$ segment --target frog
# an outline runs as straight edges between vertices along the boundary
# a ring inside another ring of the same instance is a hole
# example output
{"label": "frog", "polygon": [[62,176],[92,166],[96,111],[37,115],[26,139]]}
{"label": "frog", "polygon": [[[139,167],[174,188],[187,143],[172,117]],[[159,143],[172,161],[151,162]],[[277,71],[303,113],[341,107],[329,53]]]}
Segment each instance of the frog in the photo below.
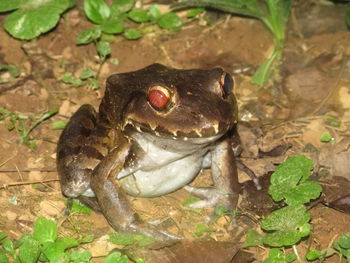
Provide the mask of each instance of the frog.
{"label": "frog", "polygon": [[[89,104],[82,105],[73,115],[60,136],[57,146],[57,168],[63,195],[69,198],[77,198],[89,206],[103,214],[111,226],[118,232],[143,234],[161,240],[182,238],[141,220],[130,205],[129,196],[150,198],[169,194],[182,188],[201,199],[190,206],[195,208],[212,207],[223,205],[231,209],[236,209],[240,188],[237,172],[233,142],[237,140],[236,124],[237,120],[237,103],[233,90],[235,81],[232,76],[219,67],[207,69],[176,69],[156,63],[135,71],[113,74],[107,78],[105,92],[97,111]],[[201,187],[190,186],[191,182],[206,168],[210,168],[213,181],[213,186]]]}

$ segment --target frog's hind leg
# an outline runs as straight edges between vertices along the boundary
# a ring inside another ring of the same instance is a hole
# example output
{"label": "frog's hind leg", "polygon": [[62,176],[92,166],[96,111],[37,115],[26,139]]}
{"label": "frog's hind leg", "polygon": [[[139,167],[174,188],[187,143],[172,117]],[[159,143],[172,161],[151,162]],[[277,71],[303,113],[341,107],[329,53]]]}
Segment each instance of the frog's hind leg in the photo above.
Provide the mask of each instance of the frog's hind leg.
{"label": "frog's hind leg", "polygon": [[82,105],[72,117],[60,136],[57,147],[57,167],[63,194],[68,197],[74,198],[78,197],[90,189],[90,180],[92,169],[86,164],[87,162],[86,158],[82,158],[82,150],[92,132],[96,125],[96,112],[91,105]]}

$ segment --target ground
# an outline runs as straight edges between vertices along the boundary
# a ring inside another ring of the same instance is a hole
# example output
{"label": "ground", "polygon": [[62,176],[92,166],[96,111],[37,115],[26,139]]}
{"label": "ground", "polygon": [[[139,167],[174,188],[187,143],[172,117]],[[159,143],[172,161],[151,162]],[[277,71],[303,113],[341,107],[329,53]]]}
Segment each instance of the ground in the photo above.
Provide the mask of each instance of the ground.
{"label": "ground", "polygon": [[[52,123],[61,120],[67,120],[80,105],[87,103],[97,107],[103,95],[105,79],[111,74],[136,70],[156,62],[175,68],[207,68],[221,66],[235,77],[235,92],[239,106],[239,127],[243,149],[241,160],[260,177],[274,170],[276,165],[292,155],[303,153],[314,161],[314,172],[325,187],[332,184],[334,175],[350,180],[349,170],[350,120],[350,33],[344,22],[344,6],[324,1],[299,1],[294,4],[287,30],[287,36],[279,75],[270,80],[263,88],[251,83],[252,74],[273,51],[273,40],[271,34],[260,21],[226,14],[211,14],[214,23],[200,26],[199,20],[190,23],[175,34],[157,30],[136,41],[128,41],[119,36],[114,39],[111,58],[101,67],[98,81],[102,84],[100,89],[94,90],[86,86],[75,87],[61,82],[64,72],[71,72],[77,77],[84,68],[98,70],[99,66],[94,45],[76,46],[75,39],[80,32],[92,25],[85,18],[81,6],[68,12],[53,31],[40,37],[37,41],[25,43],[12,38],[0,27],[0,65],[15,63],[23,72],[14,81],[6,71],[1,72],[0,97],[0,107],[13,113],[29,116],[24,122],[27,128],[43,113],[55,108],[60,109],[58,113],[35,128],[30,135],[36,139],[37,148],[33,149],[19,142],[19,129],[8,131],[9,119],[0,120],[0,230],[15,239],[32,230],[35,219],[42,216],[56,220],[63,236],[93,234],[96,241],[87,246],[97,256],[104,256],[114,247],[106,241],[106,235],[113,230],[101,214],[94,213],[90,215],[72,214],[68,218],[64,216],[65,206],[56,169],[56,144],[61,131],[51,129]],[[204,223],[208,210],[195,211],[184,208],[181,204],[190,197],[185,191],[181,190],[167,196],[149,199],[131,199],[132,205],[143,220],[157,220],[171,232],[179,234],[190,240],[194,240],[195,225]],[[319,202],[311,206],[313,235],[298,246],[302,255],[308,247],[319,249],[329,247],[336,238],[350,230],[350,215],[326,206]],[[234,228],[225,216],[210,225],[216,230],[205,235],[206,239],[218,241],[231,241]],[[267,256],[264,248],[250,250],[258,263]],[[320,142],[320,136],[328,131],[333,139],[331,143]],[[208,175],[208,171],[193,183],[202,185],[207,183]],[[338,256],[333,256],[323,262],[338,262]],[[248,179],[244,173],[240,171],[240,178],[242,182]],[[274,154],[265,154],[274,149],[283,149]],[[332,197],[326,196],[326,204],[333,201]],[[346,188],[343,196],[350,195]],[[257,229],[254,223],[251,227]]]}

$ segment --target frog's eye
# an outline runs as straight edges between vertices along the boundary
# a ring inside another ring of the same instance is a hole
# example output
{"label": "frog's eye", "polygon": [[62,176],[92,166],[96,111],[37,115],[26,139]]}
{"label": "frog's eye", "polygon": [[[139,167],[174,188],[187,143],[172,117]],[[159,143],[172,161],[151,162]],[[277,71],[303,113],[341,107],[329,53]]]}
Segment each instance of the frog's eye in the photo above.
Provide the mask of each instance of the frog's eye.
{"label": "frog's eye", "polygon": [[221,78],[221,81],[220,81],[222,88],[223,92],[223,96],[224,98],[228,97],[228,96],[232,91],[232,89],[234,85],[234,81],[231,75],[227,73],[224,73]]}
{"label": "frog's eye", "polygon": [[152,107],[156,109],[157,110],[161,110],[167,107],[171,97],[171,95],[168,89],[164,87],[160,86],[157,85],[150,88],[148,92],[148,100]]}

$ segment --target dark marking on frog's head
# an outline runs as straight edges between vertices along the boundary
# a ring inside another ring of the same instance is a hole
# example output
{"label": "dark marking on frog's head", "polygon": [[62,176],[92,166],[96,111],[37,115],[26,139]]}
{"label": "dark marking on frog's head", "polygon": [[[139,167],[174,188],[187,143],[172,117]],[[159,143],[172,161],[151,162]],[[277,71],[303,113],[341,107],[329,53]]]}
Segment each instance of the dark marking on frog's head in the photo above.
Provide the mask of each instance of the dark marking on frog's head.
{"label": "dark marking on frog's head", "polygon": [[130,130],[148,133],[162,137],[168,137],[176,139],[201,138],[223,135],[237,122],[237,106],[235,98],[232,92],[234,83],[231,75],[225,72],[221,68],[217,68],[206,70],[197,69],[187,70],[180,70],[166,67],[160,64],[153,64],[145,68],[134,72],[113,75],[108,79],[107,92],[113,95],[113,91],[127,97],[123,103],[122,115],[120,117],[120,123],[123,130],[130,131]]}

